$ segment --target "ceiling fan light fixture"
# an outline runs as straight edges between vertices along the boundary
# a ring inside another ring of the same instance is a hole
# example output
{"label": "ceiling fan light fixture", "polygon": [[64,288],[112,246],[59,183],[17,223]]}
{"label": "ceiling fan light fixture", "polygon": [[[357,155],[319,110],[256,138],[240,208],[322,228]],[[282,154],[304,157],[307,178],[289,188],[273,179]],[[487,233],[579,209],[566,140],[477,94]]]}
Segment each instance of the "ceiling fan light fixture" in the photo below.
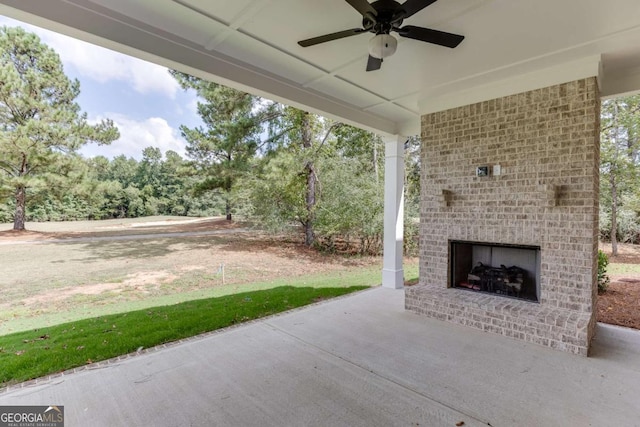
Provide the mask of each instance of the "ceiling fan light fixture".
{"label": "ceiling fan light fixture", "polygon": [[410,25],[401,26],[405,20],[437,1],[438,0],[404,0],[402,4],[397,0],[376,0],[370,3],[369,0],[344,0],[362,16],[362,26],[358,28],[353,28],[298,41],[298,45],[302,47],[308,47],[365,33],[372,33],[376,35],[369,41],[369,55],[367,61],[366,72],[379,70],[384,59],[394,54],[397,47],[397,39],[388,33],[395,32],[401,37],[450,48],[455,48],[464,40],[464,36],[428,28]]}
{"label": "ceiling fan light fixture", "polygon": [[376,58],[381,59],[388,57],[394,54],[397,48],[397,39],[389,34],[376,34],[369,42],[369,53],[372,57]]}

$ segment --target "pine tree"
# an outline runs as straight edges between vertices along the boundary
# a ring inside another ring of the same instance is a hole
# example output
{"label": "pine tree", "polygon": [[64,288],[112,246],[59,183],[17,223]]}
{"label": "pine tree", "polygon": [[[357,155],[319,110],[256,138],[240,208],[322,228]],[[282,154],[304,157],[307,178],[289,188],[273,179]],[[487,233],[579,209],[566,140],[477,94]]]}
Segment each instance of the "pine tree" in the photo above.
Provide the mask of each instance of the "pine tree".
{"label": "pine tree", "polygon": [[47,187],[61,184],[75,172],[76,151],[83,145],[90,142],[107,144],[119,137],[119,133],[111,121],[107,120],[93,126],[88,124],[86,114],[82,114],[79,106],[75,101],[81,91],[78,80],[70,80],[65,74],[59,56],[35,35],[21,28],[0,27],[0,188],[4,194],[13,193],[15,200],[14,230],[24,230],[26,217],[26,204],[30,188]]}
{"label": "pine tree", "polygon": [[204,127],[190,128],[181,125],[181,132],[187,143],[187,155],[193,162],[197,175],[201,177],[196,189],[198,193],[219,189],[224,192],[226,220],[232,220],[232,191],[237,181],[247,170],[251,161],[260,147],[261,125],[267,116],[268,105],[260,105],[260,99],[252,95],[175,71],[170,71],[184,90],[193,89],[204,102],[198,102],[198,113],[204,123]]}

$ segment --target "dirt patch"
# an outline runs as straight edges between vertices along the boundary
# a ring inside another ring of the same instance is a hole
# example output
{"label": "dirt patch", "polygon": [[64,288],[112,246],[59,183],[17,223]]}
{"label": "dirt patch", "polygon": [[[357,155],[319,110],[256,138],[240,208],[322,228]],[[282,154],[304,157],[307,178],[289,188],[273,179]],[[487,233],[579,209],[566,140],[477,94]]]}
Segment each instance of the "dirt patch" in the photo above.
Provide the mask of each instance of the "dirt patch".
{"label": "dirt patch", "polygon": [[10,230],[0,231],[0,242],[28,241],[33,241],[49,239],[55,237],[55,234],[51,233],[45,233],[36,231],[24,230],[20,231]]}
{"label": "dirt patch", "polygon": [[[29,224],[27,230],[18,231],[12,230],[0,231],[0,243],[45,241],[53,239],[70,239],[80,237],[103,237],[129,235],[141,235],[159,233],[188,233],[240,229],[250,227],[247,223],[231,221],[216,217],[217,218],[165,219],[160,219],[152,221],[132,222],[128,220],[90,221],[83,221],[78,231],[73,229],[74,222],[67,223],[69,227],[64,227],[59,231],[47,231],[51,228],[50,223],[41,223]],[[99,225],[107,221],[109,225]],[[59,227],[59,223],[52,223]]]}
{"label": "dirt patch", "polygon": [[152,272],[141,272],[130,274],[121,282],[117,283],[100,283],[77,287],[68,287],[42,293],[23,299],[20,303],[26,307],[31,308],[67,300],[75,296],[82,295],[98,295],[109,292],[112,293],[120,293],[126,290],[144,293],[149,293],[150,289],[154,288],[163,283],[168,283],[176,279],[177,276],[166,271],[156,271]]}
{"label": "dirt patch", "polygon": [[626,244],[618,244],[618,255],[612,257],[611,244],[609,243],[600,243],[599,249],[603,251],[609,258],[610,263],[633,264],[640,264],[640,245]]}

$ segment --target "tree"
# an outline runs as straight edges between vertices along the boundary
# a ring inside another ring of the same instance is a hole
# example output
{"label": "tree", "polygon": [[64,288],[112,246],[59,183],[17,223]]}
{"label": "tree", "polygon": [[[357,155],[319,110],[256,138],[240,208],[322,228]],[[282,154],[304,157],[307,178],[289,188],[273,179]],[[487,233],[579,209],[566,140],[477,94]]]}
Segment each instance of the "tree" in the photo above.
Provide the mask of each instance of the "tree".
{"label": "tree", "polygon": [[[612,246],[612,255],[618,255],[618,221],[623,200],[633,194],[635,178],[637,175],[640,138],[640,95],[627,97],[605,100],[602,105],[601,159],[601,201],[604,213],[610,222],[610,230],[609,235]],[[637,218],[633,221],[637,223]]]}
{"label": "tree", "polygon": [[251,215],[262,227],[271,231],[284,231],[290,228],[292,222],[303,225],[306,219],[306,205],[304,195],[306,191],[306,180],[300,172],[300,160],[295,154],[285,150],[271,154],[261,162],[259,174],[243,179],[243,186],[251,189],[251,200],[252,210]]}
{"label": "tree", "polygon": [[[301,197],[304,201],[304,210],[294,209],[295,218],[302,225],[305,238],[305,244],[310,247],[315,241],[315,235],[314,228],[316,216],[317,192],[318,177],[316,171],[316,162],[319,154],[319,150],[331,133],[332,127],[326,132],[324,139],[319,138],[323,125],[321,118],[293,107],[281,107],[281,113],[277,115],[277,120],[273,120],[271,124],[271,130],[274,134],[270,136],[270,141],[277,141],[281,147],[291,153],[298,159],[299,165],[293,169],[296,174],[292,179],[291,184],[295,182],[299,185],[301,179],[304,183],[304,193]],[[289,188],[296,188],[298,185],[293,185]]]}
{"label": "tree", "polygon": [[163,162],[159,173],[161,177],[161,186],[159,190],[159,196],[165,205],[163,214],[180,215],[186,215],[188,212],[188,206],[191,202],[190,197],[186,189],[187,186],[185,176],[188,172],[188,168],[185,164],[185,160],[176,152],[170,150],[165,153],[165,161]]}
{"label": "tree", "polygon": [[198,194],[213,190],[220,189],[224,192],[226,220],[232,220],[232,190],[237,181],[247,172],[250,162],[260,147],[261,126],[267,115],[268,105],[261,102],[259,98],[243,92],[175,71],[170,71],[184,90],[193,89],[204,102],[198,102],[198,113],[204,123],[204,127],[190,128],[181,125],[181,132],[187,143],[187,155],[193,162],[195,169],[195,175],[202,177],[195,188]]}
{"label": "tree", "polygon": [[105,170],[106,175],[99,177],[103,180],[119,181],[123,187],[129,187],[127,186],[137,185],[138,173],[138,162],[132,157],[127,158],[125,155],[118,155],[109,163],[109,167]]}
{"label": "tree", "polygon": [[[306,185],[305,203],[306,213],[306,217],[303,223],[305,238],[305,244],[310,247],[314,242],[315,237],[314,232],[314,226],[316,215],[315,211],[317,200],[316,193],[317,177],[315,163],[313,156],[305,156],[304,167],[304,173]],[[308,152],[311,150],[313,141],[311,113],[303,112],[296,115],[296,119],[300,121],[300,141],[303,152]]]}
{"label": "tree", "polygon": [[351,250],[351,245],[356,243],[360,254],[370,254],[379,253],[381,249],[383,226],[383,183],[375,178],[374,172],[368,159],[360,157],[352,158],[337,156],[326,156],[318,162],[318,167],[322,172],[322,194],[317,207],[316,224],[316,231],[322,246],[328,249],[334,249],[336,239],[343,239],[346,250]]}
{"label": "tree", "polygon": [[162,179],[161,175],[162,159],[162,153],[160,149],[156,147],[146,147],[143,151],[142,160],[138,163],[135,182],[137,188],[141,190],[141,196],[144,201],[144,215],[147,216],[161,214],[163,209],[160,205]]}
{"label": "tree", "polygon": [[322,186],[321,198],[318,208],[317,225],[316,229],[323,238],[323,245],[331,248],[334,238],[343,239],[345,250],[353,251],[351,245],[355,243],[359,245],[358,250],[363,254],[379,253],[381,249],[383,226],[383,206],[384,180],[382,176],[384,165],[384,156],[380,156],[380,152],[384,153],[384,144],[380,138],[370,132],[340,123],[332,123],[328,129],[333,135],[324,145],[323,156],[318,165]]}
{"label": "tree", "polygon": [[110,119],[95,125],[89,125],[86,116],[75,101],[81,91],[78,80],[70,80],[64,73],[62,64],[57,54],[37,37],[21,28],[0,27],[0,172],[0,183],[5,191],[11,191],[15,198],[14,230],[23,230],[25,226],[26,206],[29,187],[49,186],[53,178],[63,179],[73,173],[77,150],[83,145],[90,142],[108,144],[120,136]]}
{"label": "tree", "polygon": [[260,174],[252,184],[253,215],[260,219],[261,224],[275,230],[285,229],[293,222],[300,223],[306,246],[319,245],[332,249],[335,238],[355,238],[360,244],[360,251],[373,251],[380,237],[382,216],[379,208],[382,204],[382,192],[378,151],[380,147],[379,139],[370,133],[290,107],[282,107],[278,120],[272,123],[270,139],[278,144],[277,150],[264,158]]}

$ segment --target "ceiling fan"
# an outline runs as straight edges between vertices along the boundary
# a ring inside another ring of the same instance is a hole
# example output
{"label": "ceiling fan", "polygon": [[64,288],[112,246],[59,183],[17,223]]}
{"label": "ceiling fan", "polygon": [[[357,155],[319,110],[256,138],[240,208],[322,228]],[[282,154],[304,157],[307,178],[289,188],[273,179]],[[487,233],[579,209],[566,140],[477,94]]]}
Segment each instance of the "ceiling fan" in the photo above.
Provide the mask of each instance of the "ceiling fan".
{"label": "ceiling fan", "polygon": [[452,48],[458,46],[463,40],[464,36],[421,27],[408,25],[401,27],[403,20],[410,17],[438,0],[406,0],[402,5],[394,0],[378,0],[370,3],[366,0],[345,0],[363,16],[362,28],[355,28],[328,34],[304,40],[298,42],[299,46],[306,47],[363,33],[370,32],[376,35],[369,41],[369,56],[366,71],[372,71],[380,69],[384,58],[390,56],[396,51],[397,41],[389,32],[397,32],[400,36]]}

